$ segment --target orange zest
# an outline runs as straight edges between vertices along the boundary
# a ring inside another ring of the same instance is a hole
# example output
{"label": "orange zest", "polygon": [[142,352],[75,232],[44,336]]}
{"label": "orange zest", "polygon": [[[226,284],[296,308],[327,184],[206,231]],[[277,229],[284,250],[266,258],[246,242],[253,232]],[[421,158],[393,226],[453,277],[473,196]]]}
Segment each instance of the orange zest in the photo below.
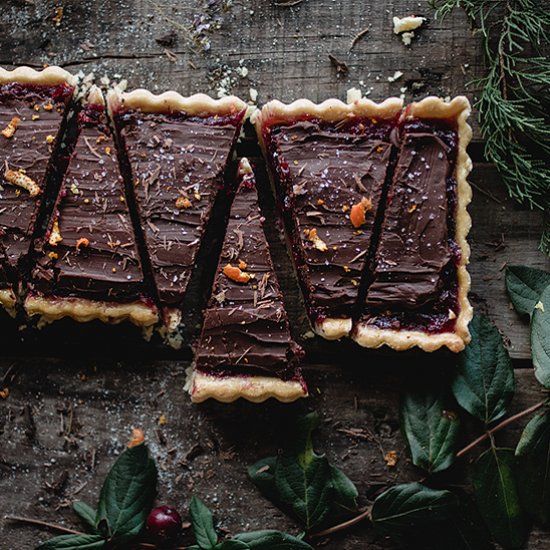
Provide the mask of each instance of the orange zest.
{"label": "orange zest", "polygon": [[21,121],[22,120],[18,117],[13,117],[4,130],[1,132],[3,136],[9,139],[10,138],[14,135],[18,125]]}
{"label": "orange zest", "polygon": [[309,241],[313,243],[314,247],[318,250],[325,253],[328,249],[327,244],[318,236],[316,228],[312,229],[305,229],[304,232]]}
{"label": "orange zest", "polygon": [[76,243],[76,248],[77,252],[82,247],[88,247],[90,243],[88,239],[83,237],[84,238],[79,238]]}
{"label": "orange zest", "polygon": [[253,274],[242,271],[239,267],[233,266],[229,262],[223,269],[223,274],[231,280],[240,283],[247,283],[254,277]]}
{"label": "orange zest", "polygon": [[133,428],[131,438],[127,446],[128,448],[132,448],[137,446],[143,444],[145,440],[145,436],[143,430],[139,428]]}
{"label": "orange zest", "polygon": [[373,208],[371,199],[367,198],[362,198],[360,202],[352,206],[349,217],[353,227],[358,228],[362,226],[366,221],[366,213]]}
{"label": "orange zest", "polygon": [[176,201],[176,207],[179,209],[188,208],[192,206],[192,204],[190,200],[186,197],[178,197]]}

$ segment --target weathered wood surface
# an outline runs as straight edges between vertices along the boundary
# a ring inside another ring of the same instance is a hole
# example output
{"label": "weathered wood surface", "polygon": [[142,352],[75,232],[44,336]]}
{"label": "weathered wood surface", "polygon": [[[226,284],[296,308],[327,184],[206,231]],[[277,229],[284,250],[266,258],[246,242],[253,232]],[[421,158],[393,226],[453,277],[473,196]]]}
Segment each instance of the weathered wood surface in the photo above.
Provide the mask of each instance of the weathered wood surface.
{"label": "weathered wood surface", "polygon": [[[337,367],[319,366],[305,369],[312,392],[311,399],[289,405],[266,403],[258,405],[242,402],[226,405],[211,402],[194,407],[182,393],[187,363],[167,361],[137,361],[130,363],[83,361],[2,361],[0,377],[12,363],[16,374],[9,398],[0,407],[0,512],[28,516],[79,527],[68,503],[76,498],[94,503],[104,476],[127,440],[130,426],[139,424],[150,437],[152,452],[160,468],[159,500],[185,510],[192,494],[200,496],[215,510],[220,528],[233,532],[270,527],[299,532],[299,528],[261,497],[246,476],[246,466],[277,451],[297,415],[313,407],[321,412],[323,422],[315,438],[317,448],[325,452],[358,486],[363,504],[390,484],[423,477],[407,460],[404,442],[399,432],[398,407],[399,394],[414,381],[441,371],[442,366],[435,360],[420,373],[409,365],[378,359],[367,368],[345,360]],[[351,550],[369,548],[375,550],[392,545],[375,537],[366,524],[332,540],[323,548]],[[3,549],[30,549],[48,534],[35,528],[2,523],[0,529]],[[542,393],[530,370],[517,370],[518,390],[512,407],[515,412],[540,400]],[[498,434],[498,443],[515,445],[522,423]],[[450,484],[462,483],[467,458],[446,476]],[[548,548],[550,533],[535,533],[532,548]],[[396,468],[387,469],[383,456],[388,450],[396,450],[399,458]],[[477,433],[474,425],[467,428],[466,442]],[[359,430],[356,438],[345,433],[349,429]],[[159,426],[160,415],[165,415],[167,424]]]}
{"label": "weathered wood surface", "polygon": [[[412,372],[419,379],[430,376],[430,369],[418,375],[418,363],[429,362],[435,371],[450,363],[446,355],[393,354],[357,350],[356,346],[309,340],[306,373],[313,398],[289,406],[276,403],[192,406],[182,391],[186,363],[176,359],[161,360],[158,348],[146,348],[131,337],[113,350],[87,338],[86,331],[73,328],[68,334],[58,330],[17,343],[17,333],[4,332],[4,355],[0,363],[0,381],[12,363],[16,374],[7,399],[0,402],[0,514],[13,513],[74,524],[75,518],[65,505],[76,496],[93,502],[100,483],[133,425],[143,425],[152,440],[153,453],[161,466],[160,500],[183,509],[193,493],[205,499],[216,511],[220,527],[233,531],[269,527],[298,531],[297,527],[262,498],[246,478],[245,465],[274,451],[298,412],[316,407],[325,419],[316,442],[358,485],[363,503],[389,483],[421,477],[407,462],[403,441],[398,432],[398,398]],[[460,12],[441,23],[434,20],[426,3],[412,0],[383,2],[308,0],[293,8],[276,7],[272,2],[241,1],[214,16],[223,18],[222,28],[206,34],[211,46],[207,53],[194,42],[193,19],[204,11],[203,0],[86,0],[54,3],[44,0],[9,0],[1,3],[0,32],[0,65],[57,63],[73,71],[95,71],[98,77],[127,78],[130,87],[144,86],[156,91],[173,88],[185,94],[204,90],[214,95],[229,77],[229,90],[247,99],[250,87],[258,90],[260,103],[274,97],[287,101],[306,96],[316,101],[343,96],[349,86],[359,86],[375,100],[399,94],[406,85],[406,99],[430,94],[475,96],[465,83],[482,73],[483,58],[478,42]],[[507,338],[518,368],[529,364],[528,332],[525,322],[511,310],[503,288],[503,264],[521,263],[549,269],[549,261],[536,250],[541,218],[508,201],[494,169],[483,163],[480,138],[476,130],[472,155],[477,162],[471,179],[477,188],[472,206],[472,301],[491,315]],[[270,237],[287,304],[297,337],[307,330],[293,274],[274,224],[269,222]],[[39,530],[0,523],[0,548],[27,550],[47,535]],[[425,14],[431,19],[409,49],[392,32],[392,15]],[[343,537],[334,537],[325,548],[353,550],[389,547],[388,541],[376,540],[367,526],[358,527]],[[540,390],[529,369],[517,369],[518,390],[513,409],[518,410],[540,399]],[[528,548],[543,549],[550,545],[549,533],[534,533]],[[387,470],[382,452],[395,448],[400,458],[396,469]],[[338,78],[327,54],[347,63],[349,73]],[[178,36],[169,53],[155,40],[172,31]],[[503,443],[515,443],[520,427],[516,425],[499,436]],[[339,429],[361,428],[368,438],[351,438]],[[350,52],[352,37],[369,25],[369,31]],[[459,465],[450,476],[452,482],[462,483],[464,473]],[[54,24],[55,6],[65,5],[60,26]],[[387,81],[398,69],[404,75],[395,82]],[[161,413],[168,417],[166,427],[157,425]],[[68,350],[64,359],[44,359]],[[113,352],[118,360],[103,358]]]}

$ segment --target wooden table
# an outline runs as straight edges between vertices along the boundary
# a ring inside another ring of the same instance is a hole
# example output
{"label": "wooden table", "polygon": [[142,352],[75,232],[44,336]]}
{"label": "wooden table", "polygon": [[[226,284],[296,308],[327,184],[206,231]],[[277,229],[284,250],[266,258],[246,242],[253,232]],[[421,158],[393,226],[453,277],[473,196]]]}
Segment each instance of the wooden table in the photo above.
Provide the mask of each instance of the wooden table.
{"label": "wooden table", "polygon": [[[173,354],[123,338],[115,347],[112,340],[88,339],[87,328],[57,330],[22,342],[10,327],[4,329],[4,353],[0,363],[0,381],[7,373],[10,395],[0,405],[0,514],[19,514],[76,526],[69,502],[77,497],[94,503],[101,481],[126,440],[131,425],[145,428],[160,469],[159,500],[185,510],[192,493],[204,499],[216,513],[219,527],[231,532],[268,527],[298,532],[298,527],[260,496],[246,476],[245,465],[274,452],[298,413],[314,408],[320,411],[323,421],[315,442],[358,485],[363,503],[386,485],[422,477],[409,463],[398,423],[398,396],[412,377],[419,379],[452,367],[453,358],[446,354],[368,352],[351,345],[305,340],[308,355],[305,372],[313,397],[293,405],[240,403],[192,406],[183,388],[189,353]],[[366,2],[362,0],[306,0],[294,7],[279,7],[270,1],[235,0],[225,11],[214,1],[206,12],[202,1],[162,0],[83,0],[79,1],[13,0],[3,3],[0,27],[0,64],[4,66],[58,64],[72,71],[94,71],[97,78],[127,79],[130,88],[141,86],[157,91],[174,89],[184,94],[203,91],[216,95],[221,87],[248,98],[250,87],[258,91],[258,100],[343,97],[350,86],[357,86],[376,100],[405,92],[407,99],[432,93],[444,96],[462,93],[474,98],[466,83],[481,74],[483,63],[480,45],[460,11],[443,22],[435,21],[425,2],[412,1]],[[518,410],[540,399],[542,392],[531,371],[527,325],[511,308],[504,291],[503,270],[506,263],[518,263],[550,269],[548,259],[536,250],[542,217],[520,208],[508,199],[495,170],[483,160],[483,148],[473,116],[475,136],[470,152],[476,164],[471,180],[474,185],[471,274],[473,281],[471,298],[478,310],[487,312],[506,336],[516,369],[517,390],[512,409]],[[299,295],[283,245],[274,229],[270,236],[296,338],[307,330]],[[392,547],[364,524],[325,543],[329,550]],[[48,536],[47,531],[0,522],[1,548],[28,549]],[[392,33],[392,15],[424,14],[430,19],[409,48]],[[201,13],[222,26],[205,34],[208,43],[200,44],[192,21]],[[541,549],[550,546],[550,532],[533,532],[528,548]],[[516,442],[521,425],[515,425],[497,437],[503,444]],[[382,457],[387,450],[397,450],[398,466],[388,469]],[[464,466],[456,466],[449,476],[451,483],[464,483]],[[328,54],[347,65],[347,74],[338,74]],[[368,26],[368,32],[349,51],[354,36]],[[54,21],[55,6],[65,6],[58,26]],[[397,70],[404,74],[396,82],[389,81]],[[159,415],[165,415],[167,424],[159,426]],[[469,426],[470,438],[477,426]]]}

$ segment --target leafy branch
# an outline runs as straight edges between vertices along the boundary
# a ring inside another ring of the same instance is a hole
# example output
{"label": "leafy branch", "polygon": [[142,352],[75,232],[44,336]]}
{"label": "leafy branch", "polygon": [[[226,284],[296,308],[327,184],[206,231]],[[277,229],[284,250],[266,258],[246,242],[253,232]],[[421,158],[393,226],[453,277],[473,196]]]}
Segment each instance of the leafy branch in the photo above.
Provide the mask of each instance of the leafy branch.
{"label": "leafy branch", "polygon": [[[549,106],[550,60],[548,55],[550,12],[544,2],[536,0],[429,0],[438,17],[443,18],[457,8],[462,8],[482,38],[487,68],[487,74],[473,83],[479,90],[479,98],[476,103],[479,114],[481,132],[486,144],[486,157],[495,164],[511,197],[532,209],[541,209],[547,217],[550,209],[550,166],[547,161],[550,154]],[[550,221],[546,218],[540,248],[550,254]]]}

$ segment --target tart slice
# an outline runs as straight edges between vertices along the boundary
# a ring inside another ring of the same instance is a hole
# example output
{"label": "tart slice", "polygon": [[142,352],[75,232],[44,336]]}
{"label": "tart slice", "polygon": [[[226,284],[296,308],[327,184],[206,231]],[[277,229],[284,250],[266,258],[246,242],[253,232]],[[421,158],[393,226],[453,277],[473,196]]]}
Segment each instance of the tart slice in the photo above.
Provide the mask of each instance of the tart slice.
{"label": "tart slice", "polygon": [[384,186],[392,160],[392,136],[395,132],[402,105],[401,100],[392,98],[379,105],[363,98],[348,105],[333,99],[318,105],[301,99],[289,105],[272,100],[254,115],[254,122],[271,174],[283,213],[299,279],[313,327],[317,333],[329,339],[336,339],[348,335],[352,327],[352,316],[357,300],[365,263],[369,256],[378,211],[384,200]]}
{"label": "tart slice", "polygon": [[120,146],[127,156],[129,184],[132,188],[144,240],[150,263],[148,267],[154,279],[166,339],[175,347],[179,345],[177,329],[181,319],[184,298],[205,230],[224,185],[225,170],[241,128],[246,110],[246,104],[237,98],[229,96],[216,101],[202,94],[185,98],[172,91],[157,95],[141,89],[126,93],[115,90],[110,93],[108,101],[120,142]]}
{"label": "tart slice", "polygon": [[299,360],[303,352],[299,346],[292,340],[280,290],[262,225],[263,219],[260,213],[254,175],[247,159],[241,159],[238,171],[239,186],[231,208],[229,221],[209,304],[205,312],[201,336],[196,346],[194,364],[187,385],[193,402],[200,402],[210,397],[227,403],[241,397],[258,403],[272,396],[281,401],[290,402],[308,394],[298,367]]}
{"label": "tart slice", "polygon": [[12,71],[0,69],[0,303],[13,312],[15,301],[24,272],[32,239],[39,216],[40,206],[45,196],[47,182],[56,168],[56,162],[66,123],[68,106],[75,90],[76,78],[59,67],[49,67],[39,72],[27,67],[20,67]]}
{"label": "tart slice", "polygon": [[473,315],[467,296],[471,281],[466,269],[469,257],[469,247],[466,240],[471,221],[466,209],[471,199],[471,189],[466,179],[472,167],[466,149],[472,132],[466,122],[471,106],[466,98],[458,97],[447,103],[435,97],[430,97],[407,107],[399,126],[397,162],[389,190],[375,256],[368,278],[362,314],[352,336],[360,344],[367,347],[378,347],[385,344],[400,351],[417,345],[428,352],[445,345],[454,352],[462,350],[470,338],[467,326]]}
{"label": "tart slice", "polygon": [[117,323],[127,320],[143,328],[152,327],[158,320],[156,308],[146,294],[143,273],[125,193],[124,183],[120,173],[113,136],[108,125],[103,95],[97,87],[92,87],[86,101],[78,114],[77,127],[78,136],[62,182],[52,218],[47,233],[40,245],[24,306],[29,316],[39,316],[42,322],[51,322],[68,316],[80,322],[85,322],[97,319],[107,323]]}

